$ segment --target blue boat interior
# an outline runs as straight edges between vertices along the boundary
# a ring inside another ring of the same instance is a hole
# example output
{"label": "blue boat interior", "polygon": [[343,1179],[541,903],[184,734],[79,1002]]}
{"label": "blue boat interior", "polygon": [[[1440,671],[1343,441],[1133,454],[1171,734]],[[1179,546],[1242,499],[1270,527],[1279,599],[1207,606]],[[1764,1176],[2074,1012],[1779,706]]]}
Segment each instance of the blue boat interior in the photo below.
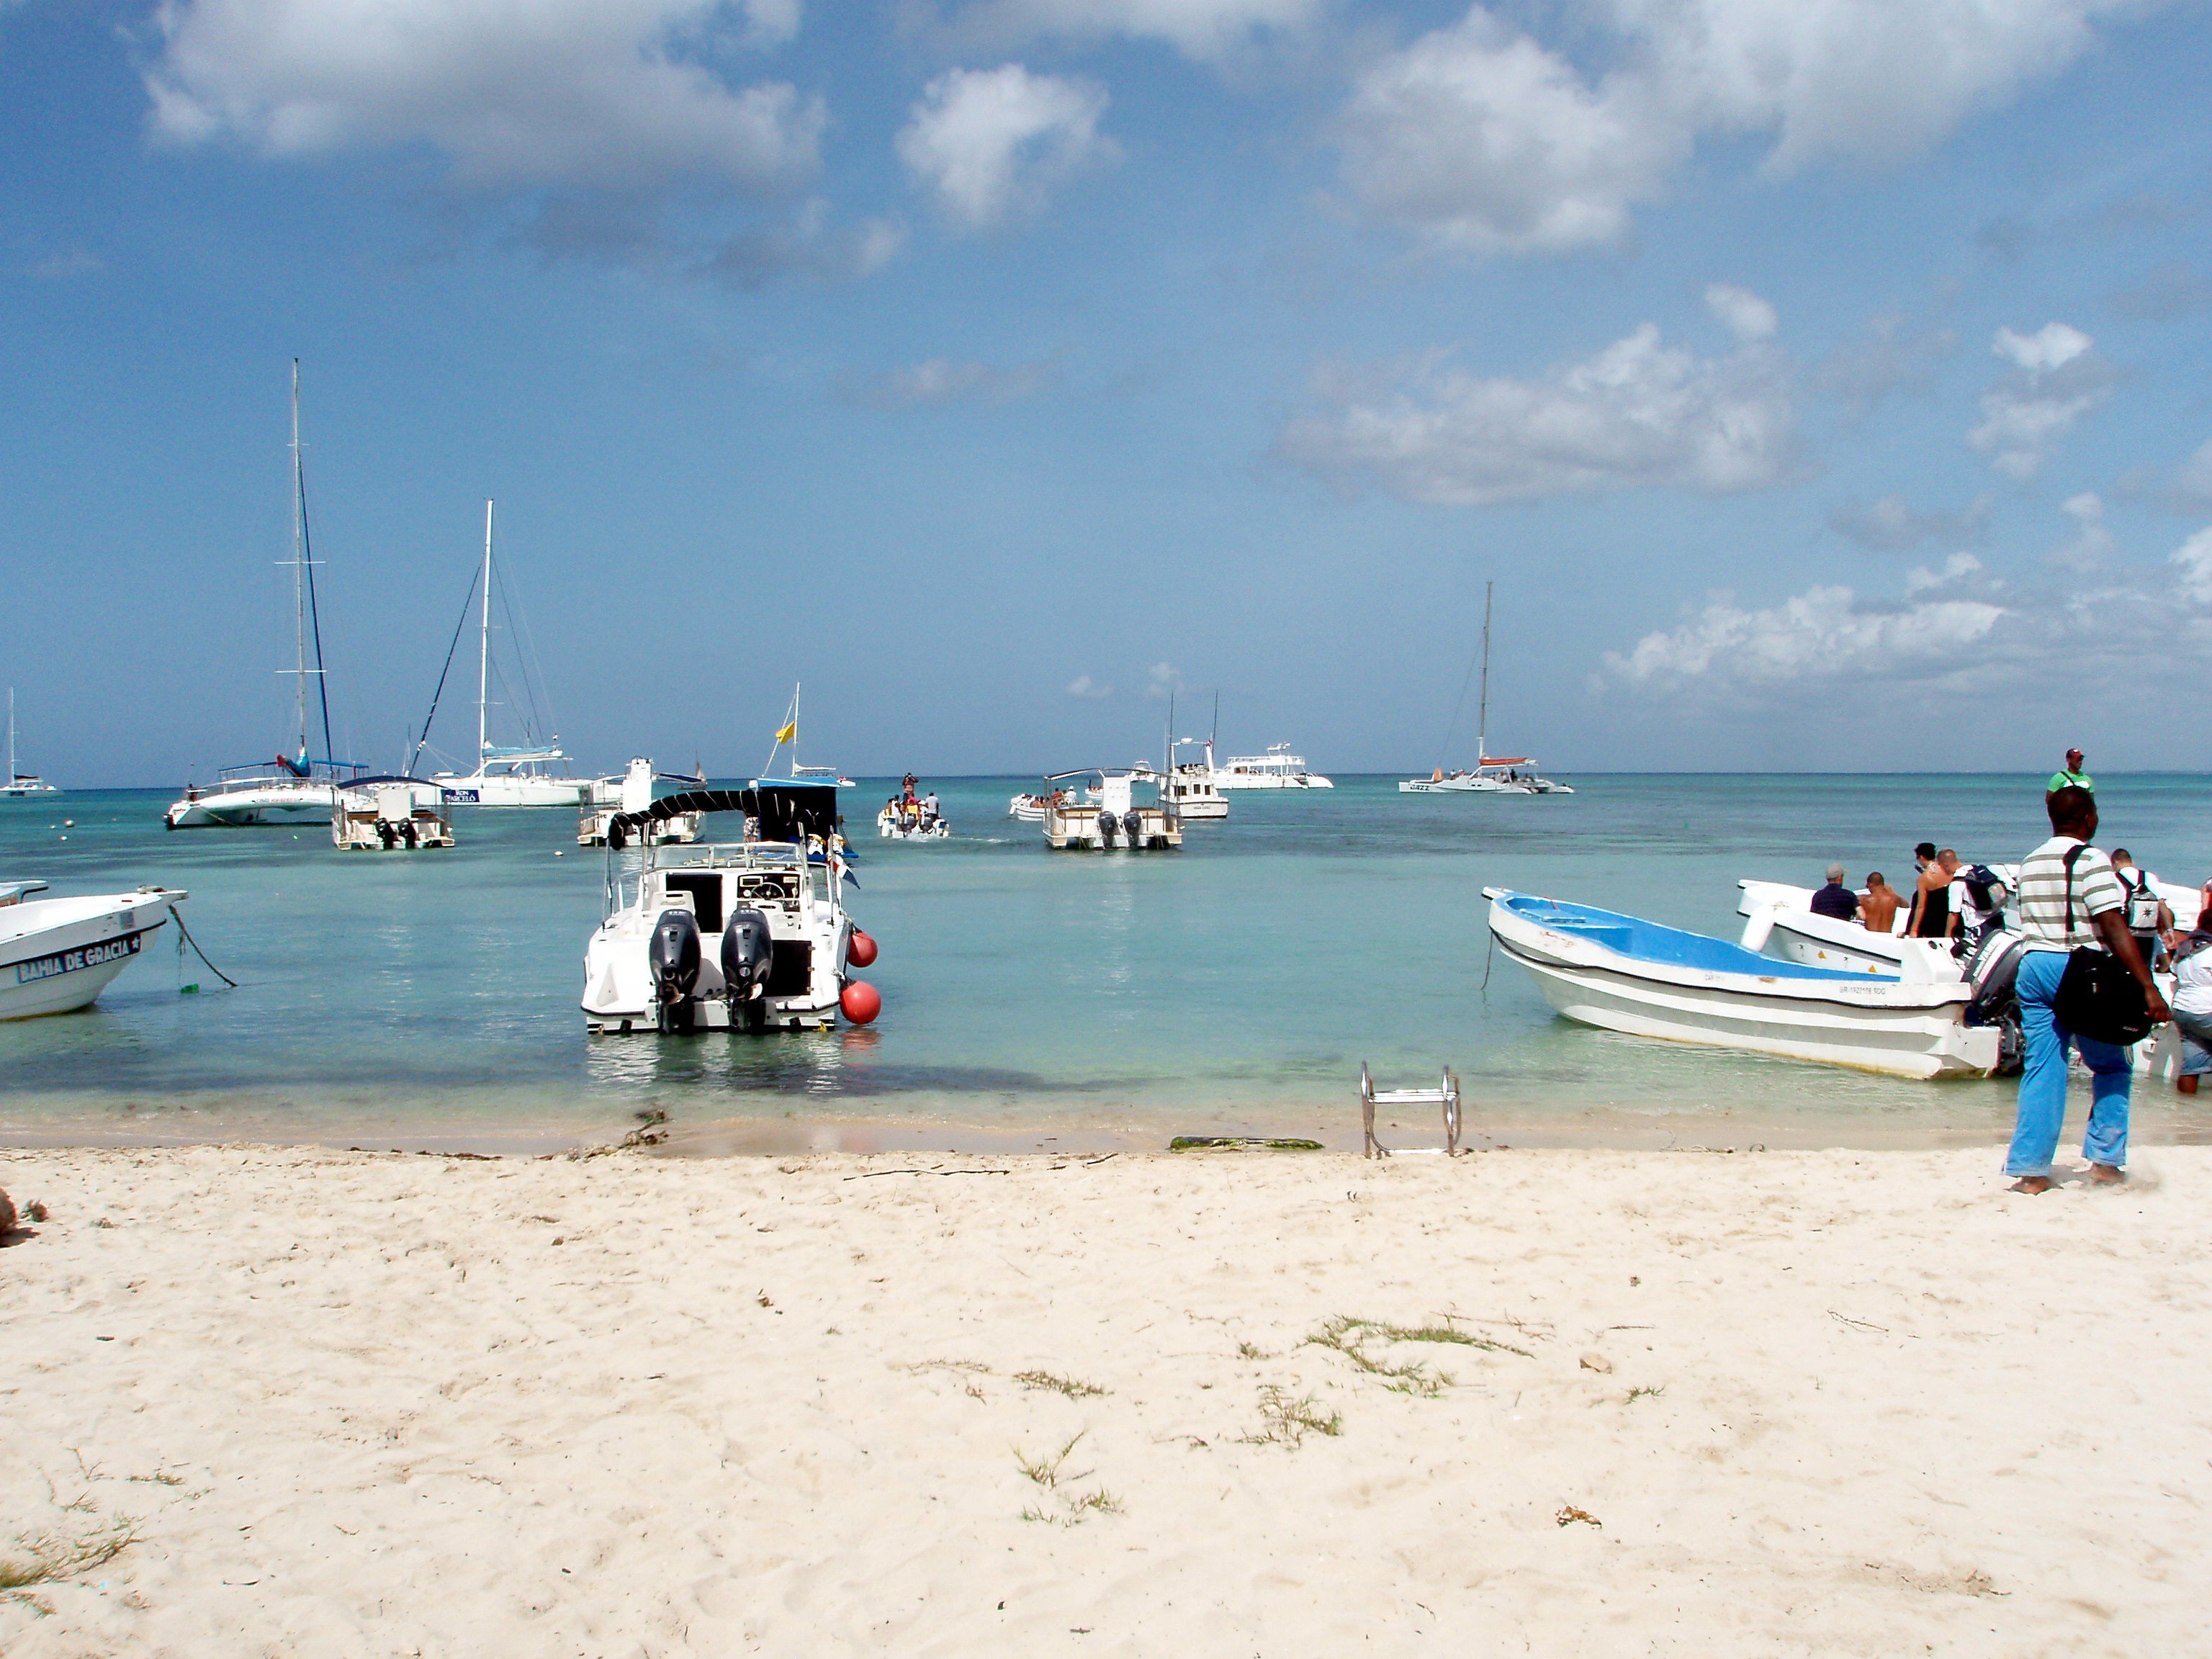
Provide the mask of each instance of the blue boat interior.
{"label": "blue boat interior", "polygon": [[1589,941],[1622,956],[1643,962],[1716,972],[1815,981],[1847,981],[1858,983],[1895,982],[1895,976],[1817,968],[1770,957],[1729,941],[1711,938],[1614,912],[1516,892],[1507,892],[1493,901],[1535,925]]}

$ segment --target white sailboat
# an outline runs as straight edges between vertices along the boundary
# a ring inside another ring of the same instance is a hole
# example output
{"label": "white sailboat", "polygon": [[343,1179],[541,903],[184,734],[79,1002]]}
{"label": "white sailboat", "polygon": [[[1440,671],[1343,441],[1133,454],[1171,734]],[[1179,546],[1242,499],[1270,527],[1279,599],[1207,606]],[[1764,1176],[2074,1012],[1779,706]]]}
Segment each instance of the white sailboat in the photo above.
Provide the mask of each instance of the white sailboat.
{"label": "white sailboat", "polygon": [[38,776],[17,771],[15,691],[11,686],[9,692],[8,733],[8,766],[4,780],[0,780],[0,798],[26,798],[40,794],[58,793],[57,787],[45,781]]}
{"label": "white sailboat", "polygon": [[[429,780],[441,787],[445,804],[508,807],[576,806],[584,803],[590,781],[568,776],[568,758],[559,746],[556,734],[547,743],[497,746],[490,742],[489,723],[495,502],[486,500],[480,632],[478,712],[476,769],[468,775],[441,770]],[[426,720],[422,741],[427,741],[429,721]]]}
{"label": "white sailboat", "polygon": [[[1494,582],[1486,584],[1485,615],[1480,656],[1480,688],[1479,700],[1478,750],[1475,768],[1447,772],[1440,762],[1429,778],[1401,781],[1398,786],[1400,793],[1516,795],[1575,793],[1571,787],[1538,776],[1533,757],[1490,757],[1486,751],[1487,686]],[[1451,728],[1455,728],[1466,688],[1464,681],[1445,742],[1449,749]]]}
{"label": "white sailboat", "polygon": [[[190,784],[163,815],[166,828],[256,827],[328,823],[343,783],[366,769],[331,758],[330,719],[315,595],[300,427],[300,364],[295,358],[292,374],[291,419],[294,495],[293,518],[295,656],[295,677],[297,742],[295,757],[222,769],[214,787],[203,788]],[[325,757],[318,761],[310,757],[307,688],[310,678],[315,681]]]}

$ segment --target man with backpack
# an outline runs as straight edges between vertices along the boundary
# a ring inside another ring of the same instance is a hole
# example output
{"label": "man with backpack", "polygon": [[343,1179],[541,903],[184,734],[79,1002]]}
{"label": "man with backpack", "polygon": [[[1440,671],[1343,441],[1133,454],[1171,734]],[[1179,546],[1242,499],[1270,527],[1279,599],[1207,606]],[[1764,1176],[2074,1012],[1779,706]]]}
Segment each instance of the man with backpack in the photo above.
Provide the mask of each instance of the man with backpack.
{"label": "man with backpack", "polygon": [[2125,923],[2125,896],[2106,856],[2088,844],[2099,825],[2094,798],[2087,789],[2068,784],[2046,794],[2046,811],[2054,835],[2022,860],[2019,878],[2015,917],[2026,943],[2015,983],[2025,1046],[2015,1128],[2004,1167],[2015,1191],[2039,1194],[2055,1185],[2051,1171],[2063,1121],[2068,1089],[2069,1047],[2077,1046],[2092,1074],[2093,1105],[2082,1146],[2094,1183],[2122,1182],[2128,1139],[2131,1061],[2129,1048],[2069,1030],[2055,1007],[2076,952],[2106,951],[2137,985],[2149,1019],[2162,1023],[2172,1017]]}
{"label": "man with backpack", "polygon": [[2156,890],[2154,875],[2136,868],[2127,848],[2114,849],[2110,862],[2125,895],[2125,921],[2147,965],[2154,965],[2161,946],[2172,949],[2176,919]]}

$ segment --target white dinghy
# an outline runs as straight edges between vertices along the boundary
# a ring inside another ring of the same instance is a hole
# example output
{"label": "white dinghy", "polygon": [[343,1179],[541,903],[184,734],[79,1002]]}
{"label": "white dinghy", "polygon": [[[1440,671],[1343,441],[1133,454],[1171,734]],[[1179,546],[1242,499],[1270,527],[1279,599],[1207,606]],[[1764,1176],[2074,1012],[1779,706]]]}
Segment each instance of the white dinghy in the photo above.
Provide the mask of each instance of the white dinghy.
{"label": "white dinghy", "polygon": [[2000,1059],[1996,1030],[1964,1025],[1961,1016],[1972,991],[1941,941],[1907,940],[1897,971],[1885,975],[1810,966],[1766,957],[1737,945],[1602,909],[1490,887],[1490,929],[1498,945],[1531,974],[1551,1006],[1571,1019],[1624,1033],[1759,1053],[1917,1079],[1987,1075]]}
{"label": "white dinghy", "polygon": [[142,949],[143,939],[161,927],[172,907],[189,896],[184,890],[147,886],[123,894],[33,899],[28,895],[46,890],[46,883],[33,880],[0,883],[0,1020],[75,1012],[88,1007]]}

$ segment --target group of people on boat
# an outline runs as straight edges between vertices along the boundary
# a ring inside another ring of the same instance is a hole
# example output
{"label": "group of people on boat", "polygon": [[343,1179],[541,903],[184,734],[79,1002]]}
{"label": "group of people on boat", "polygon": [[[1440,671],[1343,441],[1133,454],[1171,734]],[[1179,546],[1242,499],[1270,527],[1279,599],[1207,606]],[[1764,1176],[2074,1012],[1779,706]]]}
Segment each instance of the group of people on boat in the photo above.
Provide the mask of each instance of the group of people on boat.
{"label": "group of people on boat", "polygon": [[903,777],[900,793],[888,799],[878,821],[885,834],[921,835],[944,835],[947,830],[936,793],[933,790],[925,794],[920,793],[918,779],[911,772]]}

